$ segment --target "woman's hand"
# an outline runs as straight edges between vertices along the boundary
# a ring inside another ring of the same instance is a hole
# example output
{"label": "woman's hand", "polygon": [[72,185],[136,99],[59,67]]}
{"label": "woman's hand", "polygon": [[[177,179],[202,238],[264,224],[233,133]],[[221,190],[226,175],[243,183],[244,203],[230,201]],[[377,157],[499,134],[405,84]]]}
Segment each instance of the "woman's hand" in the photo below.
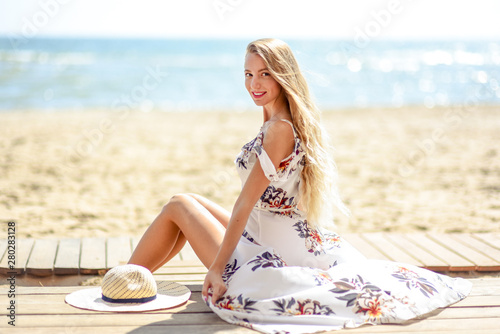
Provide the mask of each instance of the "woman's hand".
{"label": "woman's hand", "polygon": [[221,298],[224,293],[226,292],[227,288],[222,278],[222,271],[210,268],[205,278],[203,286],[202,293],[206,300],[211,297],[212,298],[212,302],[215,306],[216,301]]}

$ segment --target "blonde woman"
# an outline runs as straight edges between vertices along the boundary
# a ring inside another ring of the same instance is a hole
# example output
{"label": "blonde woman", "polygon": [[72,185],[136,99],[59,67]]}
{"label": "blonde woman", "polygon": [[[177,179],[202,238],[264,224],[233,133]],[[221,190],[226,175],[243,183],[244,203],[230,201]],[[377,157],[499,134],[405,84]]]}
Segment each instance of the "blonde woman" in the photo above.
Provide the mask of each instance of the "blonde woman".
{"label": "blonde woman", "polygon": [[332,206],[336,205],[343,212],[347,211],[338,196],[334,182],[335,166],[330,155],[326,138],[319,121],[319,113],[310,96],[307,85],[289,45],[277,39],[260,39],[248,44],[244,65],[245,87],[256,105],[263,108],[263,124],[255,139],[244,145],[235,162],[243,185],[231,214],[203,197],[192,194],[176,195],[168,202],[144,235],[129,262],[155,271],[179,252],[187,240],[208,270],[202,293],[209,307],[226,321],[271,333],[279,332],[305,333],[359,326],[366,323],[399,323],[451,304],[465,298],[471,287],[468,281],[448,277],[408,265],[366,259],[338,235],[324,228],[332,223]]}

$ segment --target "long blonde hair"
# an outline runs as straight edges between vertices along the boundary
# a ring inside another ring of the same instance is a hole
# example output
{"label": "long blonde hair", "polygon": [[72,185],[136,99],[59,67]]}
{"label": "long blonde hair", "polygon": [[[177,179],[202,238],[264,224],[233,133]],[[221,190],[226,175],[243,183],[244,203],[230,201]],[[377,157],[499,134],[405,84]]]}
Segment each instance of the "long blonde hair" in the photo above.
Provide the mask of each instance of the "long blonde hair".
{"label": "long blonde hair", "polygon": [[285,42],[277,39],[266,38],[257,40],[248,44],[246,52],[257,54],[262,58],[273,78],[281,85],[288,102],[293,124],[304,147],[306,155],[306,163],[301,175],[302,180],[300,188],[301,204],[306,210],[308,222],[314,226],[322,225],[327,226],[333,223],[333,206],[337,206],[346,216],[350,213],[341,200],[336,185],[336,167],[331,154],[326,133],[320,123],[320,112],[310,96],[308,85],[290,48]]}

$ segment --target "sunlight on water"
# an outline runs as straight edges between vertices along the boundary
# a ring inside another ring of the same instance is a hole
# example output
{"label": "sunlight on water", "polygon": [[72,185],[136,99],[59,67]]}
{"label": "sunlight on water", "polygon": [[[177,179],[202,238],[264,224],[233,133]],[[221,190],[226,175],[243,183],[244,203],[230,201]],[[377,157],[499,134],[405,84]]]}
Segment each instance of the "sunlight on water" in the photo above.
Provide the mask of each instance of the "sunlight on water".
{"label": "sunlight on water", "polygon": [[[13,49],[11,41],[0,38],[0,110],[23,109],[56,109],[115,108],[121,105],[144,111],[159,110],[200,110],[231,109],[244,110],[254,108],[243,86],[243,60],[247,40],[120,40],[88,39],[82,40],[48,39],[33,39]],[[430,108],[441,105],[459,104],[479,91],[488,91],[481,95],[481,102],[495,104],[499,102],[500,58],[500,44],[493,42],[372,42],[360,49],[349,41],[291,40],[290,44],[296,55],[318,104],[324,108],[380,106],[397,107],[408,105],[424,105]]]}

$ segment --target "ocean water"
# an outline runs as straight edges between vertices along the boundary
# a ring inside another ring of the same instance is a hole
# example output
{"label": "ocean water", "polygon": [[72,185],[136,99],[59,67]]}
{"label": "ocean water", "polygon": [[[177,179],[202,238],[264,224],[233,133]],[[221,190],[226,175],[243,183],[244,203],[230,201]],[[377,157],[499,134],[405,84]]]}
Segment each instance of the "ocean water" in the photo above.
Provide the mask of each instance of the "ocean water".
{"label": "ocean water", "polygon": [[[156,110],[163,111],[244,110],[253,108],[253,103],[244,88],[243,61],[247,40],[64,39],[58,38],[42,38],[19,40],[0,38],[0,111],[32,109],[41,110],[84,110],[90,108]],[[496,104],[500,103],[500,41],[412,41],[286,40],[293,49],[317,103],[322,108],[369,107],[402,107],[412,105],[424,105],[428,107],[465,104],[469,103]]]}

